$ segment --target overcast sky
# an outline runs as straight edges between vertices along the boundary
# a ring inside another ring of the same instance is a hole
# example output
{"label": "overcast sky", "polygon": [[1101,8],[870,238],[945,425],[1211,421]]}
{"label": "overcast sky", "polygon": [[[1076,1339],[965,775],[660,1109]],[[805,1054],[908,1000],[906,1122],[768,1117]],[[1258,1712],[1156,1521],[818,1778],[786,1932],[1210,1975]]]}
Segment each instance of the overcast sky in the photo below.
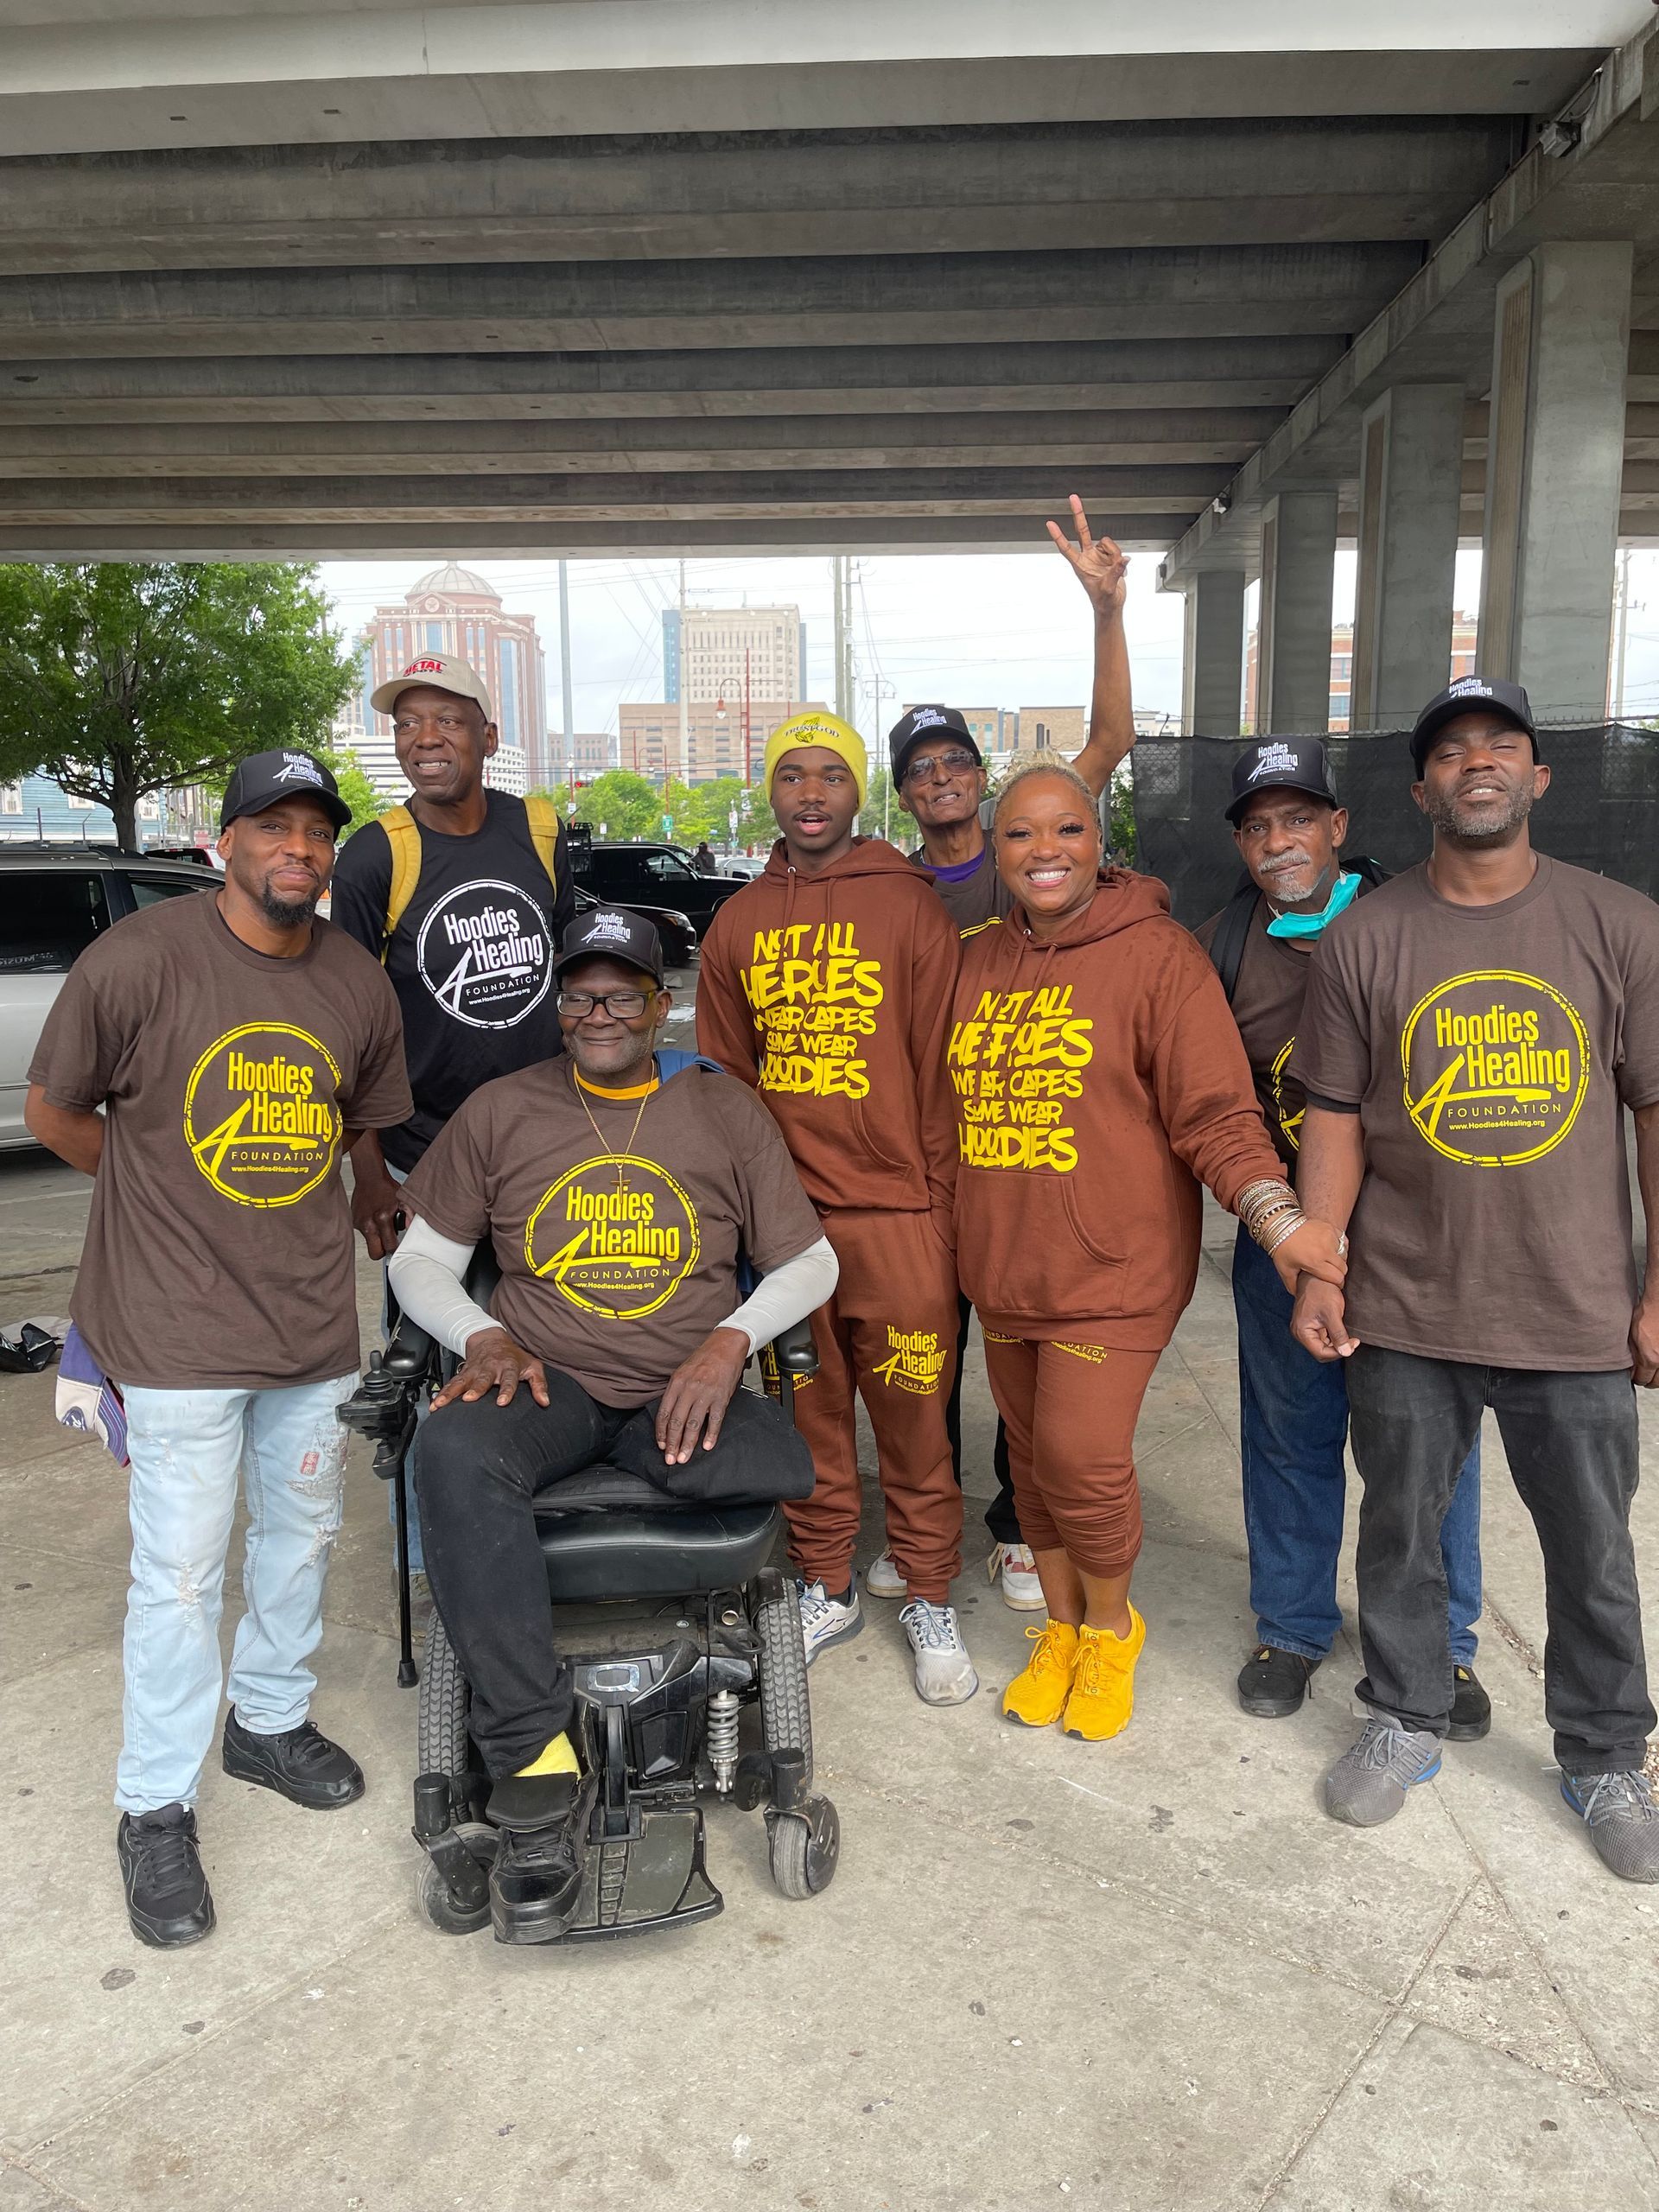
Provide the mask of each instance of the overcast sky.
{"label": "overcast sky", "polygon": [[[868,739],[884,731],[904,702],[930,700],[1001,708],[1084,703],[1089,692],[1090,630],[1087,601],[1060,556],[1046,543],[1028,556],[924,555],[867,558],[858,563],[855,601],[860,725]],[[575,713],[578,728],[616,730],[618,701],[661,697],[661,609],[675,602],[677,571],[673,561],[572,561],[570,569]],[[794,603],[807,626],[809,696],[832,701],[831,566],[827,559],[706,558],[686,563],[688,601],[698,605]],[[1182,600],[1155,590],[1156,555],[1137,554],[1131,563],[1128,622],[1138,711],[1179,715]],[[550,728],[561,727],[559,633],[556,564],[505,560],[473,563],[501,592],[509,609],[535,614],[547,663]],[[1634,553],[1625,700],[1630,715],[1659,715],[1659,552]],[[378,604],[397,603],[432,561],[325,563],[322,575],[344,628],[353,632]],[[1457,605],[1473,613],[1478,606],[1479,555],[1459,556]],[[1338,555],[1332,619],[1351,619],[1354,556]]]}

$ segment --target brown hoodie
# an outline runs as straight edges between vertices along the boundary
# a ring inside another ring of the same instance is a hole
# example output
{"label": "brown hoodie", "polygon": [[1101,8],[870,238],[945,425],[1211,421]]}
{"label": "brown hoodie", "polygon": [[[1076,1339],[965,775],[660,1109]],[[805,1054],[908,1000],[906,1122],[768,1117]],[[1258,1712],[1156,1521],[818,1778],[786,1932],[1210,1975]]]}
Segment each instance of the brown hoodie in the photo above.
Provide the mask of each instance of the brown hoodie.
{"label": "brown hoodie", "polygon": [[1285,1178],[1255,1099],[1249,1067],[1215,969],[1188,931],[1170,918],[1166,887],[1150,878],[1113,868],[1102,872],[1093,900],[1056,939],[1039,945],[1027,936],[1022,909],[965,940],[948,1055],[961,1126],[956,1215],[959,1278],[988,1329],[1042,1339],[1086,1328],[1090,1338],[1124,1350],[1161,1350],[1193,1290],[1199,1252],[1200,1179],[1227,1208],[1249,1181]]}
{"label": "brown hoodie", "polygon": [[806,1190],[817,1208],[950,1212],[956,1166],[955,1108],[944,1052],[961,944],[932,887],[885,840],[856,839],[849,852],[814,875],[796,871],[780,839],[760,876],[721,906],[702,946],[696,1001],[698,1050],[758,1090],[779,1125]]}

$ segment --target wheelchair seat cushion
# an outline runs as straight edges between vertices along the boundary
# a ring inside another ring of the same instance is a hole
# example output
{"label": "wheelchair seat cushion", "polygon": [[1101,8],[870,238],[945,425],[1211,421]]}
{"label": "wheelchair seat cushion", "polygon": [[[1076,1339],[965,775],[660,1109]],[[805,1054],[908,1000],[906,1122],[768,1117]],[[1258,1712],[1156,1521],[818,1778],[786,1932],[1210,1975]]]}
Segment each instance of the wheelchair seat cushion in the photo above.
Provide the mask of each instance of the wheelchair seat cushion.
{"label": "wheelchair seat cushion", "polygon": [[782,1512],[772,1503],[704,1504],[664,1511],[660,1497],[653,1510],[550,1511],[538,1501],[536,1522],[553,1602],[575,1605],[662,1597],[684,1598],[742,1586],[769,1560],[782,1529]]}

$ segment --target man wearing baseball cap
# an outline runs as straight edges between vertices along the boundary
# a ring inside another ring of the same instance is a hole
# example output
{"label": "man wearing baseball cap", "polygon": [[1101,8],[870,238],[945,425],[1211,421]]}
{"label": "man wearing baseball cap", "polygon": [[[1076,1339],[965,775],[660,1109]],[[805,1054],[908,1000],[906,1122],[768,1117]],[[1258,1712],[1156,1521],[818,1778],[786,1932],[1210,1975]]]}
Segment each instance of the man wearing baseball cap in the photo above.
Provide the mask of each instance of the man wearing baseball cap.
{"label": "man wearing baseball cap", "polygon": [[350,817],[327,769],[302,750],[282,748],[244,760],[226,787],[218,850],[226,868],[217,891],[159,902],[102,934],[76,962],[48,1019],[30,1070],[27,1122],[38,1140],[94,1179],[91,1215],[70,1310],[92,1357],[125,1399],[133,1548],[125,1637],[124,1738],[118,1770],[118,1851],[133,1932],[154,1947],[182,1946],[208,1934],[215,1914],[198,1852],[194,1805],[223,1683],[218,1638],[226,1562],[239,1482],[247,1501],[245,1611],[235,1636],[221,1755],[226,1773],[314,1809],[340,1808],[363,1794],[361,1770],[308,1719],[327,1559],[340,1526],[346,1435],[334,1409],[356,1387],[359,1353],[351,1224],[339,1160],[360,1130],[397,1125],[410,1110],[397,1000],[376,962],[315,911],[332,877],[337,833]]}
{"label": "man wearing baseball cap", "polygon": [[[414,1110],[404,1123],[383,1135],[366,1131],[353,1153],[353,1217],[372,1257],[383,1258],[397,1247],[401,1183],[461,1103],[484,1082],[536,1064],[562,1050],[553,988],[552,952],[575,910],[563,828],[549,800],[529,801],[485,785],[485,765],[499,746],[489,694],[479,673],[461,659],[435,652],[423,654],[372,693],[372,708],[391,716],[397,760],[412,789],[409,803],[358,830],[340,855],[331,909],[334,921],[383,963],[401,1006]],[[417,1614],[427,1600],[416,1527],[410,1529]]]}
{"label": "man wearing baseball cap", "polygon": [[[1293,1327],[1314,1358],[1346,1364],[1352,1446],[1363,1485],[1357,1558],[1365,1725],[1325,1778],[1328,1813],[1360,1827],[1387,1821],[1440,1769],[1453,1697],[1440,1535],[1463,1464],[1490,1405],[1542,1552],[1548,1625],[1542,1688],[1564,1802],[1610,1871],[1628,1880],[1659,1882],[1659,1814],[1643,1767],[1652,1726],[1630,1517],[1639,1470],[1636,1387],[1659,1382],[1659,908],[1637,891],[1552,859],[1531,846],[1529,818],[1550,785],[1524,691],[1475,677],[1452,686],[1427,705],[1412,734],[1413,798],[1433,827],[1430,857],[1364,899],[1318,942],[1291,1067],[1306,1097],[1298,1182],[1304,1205],[1351,1236],[1350,1271],[1341,1291],[1301,1281]],[[1647,1217],[1646,1287],[1638,1291],[1625,1146],[1629,1109]]]}
{"label": "man wearing baseball cap", "polygon": [[[1240,1705],[1255,1718],[1284,1718],[1301,1707],[1312,1674],[1329,1655],[1342,1620],[1335,1588],[1344,1524],[1348,1411],[1343,1369],[1313,1360],[1289,1334],[1292,1300],[1252,1239],[1240,1236],[1230,1274],[1238,1332],[1243,1503],[1256,1641],[1236,1681]],[[1313,948],[1338,914],[1387,878],[1373,861],[1341,856],[1348,826],[1323,742],[1300,737],[1254,743],[1236,760],[1227,817],[1248,877],[1230,903],[1196,932],[1218,971],[1243,1039],[1269,1133],[1287,1170],[1296,1167],[1305,1102],[1287,1069],[1300,1027]],[[1460,1741],[1484,1736],[1490,1725],[1490,1701],[1472,1670],[1481,1600],[1478,1442],[1461,1473],[1440,1535],[1455,1689],[1448,1732]]]}
{"label": "man wearing baseball cap", "polygon": [[[556,1649],[534,1505],[595,1464],[626,1470],[674,1502],[799,1497],[812,1485],[810,1457],[787,1416],[767,1399],[737,1387],[750,1354],[821,1303],[834,1289],[836,1264],[775,1124],[753,1091],[705,1062],[660,1050],[671,1006],[656,928],[639,914],[599,907],[572,923],[555,964],[566,1052],[481,1086],[448,1122],[404,1188],[414,1219],[390,1266],[402,1307],[463,1359],[419,1435],[417,1492],[435,1602],[472,1690],[471,1726],[493,1783],[488,1815],[504,1834],[490,1884],[497,1939],[533,1944],[561,1935],[578,1900],[584,1820],[594,1790],[571,1738],[571,1673]],[[462,1287],[474,1244],[489,1236],[503,1271],[487,1313]],[[740,1249],[764,1280],[747,1299],[738,1286]]]}
{"label": "man wearing baseball cap", "polygon": [[[910,861],[930,879],[957,928],[964,935],[1005,917],[1013,903],[999,878],[987,836],[988,777],[979,746],[959,709],[926,703],[908,709],[888,734],[892,782],[900,807],[917,822],[923,842]],[[1128,562],[1114,541],[1092,536],[1080,498],[1071,499],[1076,544],[1052,521],[1047,531],[1089,596],[1094,616],[1094,671],[1087,742],[1071,764],[1098,797],[1133,746],[1135,732],[1131,680],[1122,619]],[[1007,1604],[1017,1611],[1041,1611],[1046,1606],[1033,1556],[1021,1540],[1005,1432],[999,1419],[993,1459],[999,1488],[984,1516],[995,1544],[988,1564]],[[972,1309],[961,1300],[957,1364],[947,1412],[957,1478],[961,1478],[961,1384]],[[872,1595],[902,1597],[906,1583],[885,1551],[871,1566],[866,1583]]]}

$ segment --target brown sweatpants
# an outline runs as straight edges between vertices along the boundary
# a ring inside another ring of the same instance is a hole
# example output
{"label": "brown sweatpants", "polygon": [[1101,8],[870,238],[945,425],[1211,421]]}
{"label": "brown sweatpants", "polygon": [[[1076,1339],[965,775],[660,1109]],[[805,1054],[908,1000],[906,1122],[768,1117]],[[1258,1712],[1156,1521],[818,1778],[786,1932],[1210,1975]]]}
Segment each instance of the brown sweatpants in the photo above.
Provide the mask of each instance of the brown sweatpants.
{"label": "brown sweatpants", "polygon": [[1090,1575],[1109,1576],[1126,1573],[1139,1554],[1143,1529],[1132,1440],[1141,1405],[1160,1355],[1155,1352],[1113,1350],[1089,1341],[1035,1341],[983,1330],[988,1382],[1007,1429],[1015,1497],[1024,1541],[1036,1551],[1063,1549],[1076,1567]]}
{"label": "brown sweatpants", "polygon": [[786,1504],[792,1560],[804,1580],[837,1593],[848,1586],[860,1525],[861,1497],[856,1446],[855,1399],[862,1397],[874,1429],[890,1550],[912,1595],[943,1605],[961,1565],[962,1494],[955,1480],[945,1414],[956,1362],[957,1294],[953,1257],[926,1214],[835,1211],[821,1217],[842,1268],[836,1294],[812,1318],[819,1373],[794,1394],[795,1421],[812,1452],[817,1481],[810,1498]]}

